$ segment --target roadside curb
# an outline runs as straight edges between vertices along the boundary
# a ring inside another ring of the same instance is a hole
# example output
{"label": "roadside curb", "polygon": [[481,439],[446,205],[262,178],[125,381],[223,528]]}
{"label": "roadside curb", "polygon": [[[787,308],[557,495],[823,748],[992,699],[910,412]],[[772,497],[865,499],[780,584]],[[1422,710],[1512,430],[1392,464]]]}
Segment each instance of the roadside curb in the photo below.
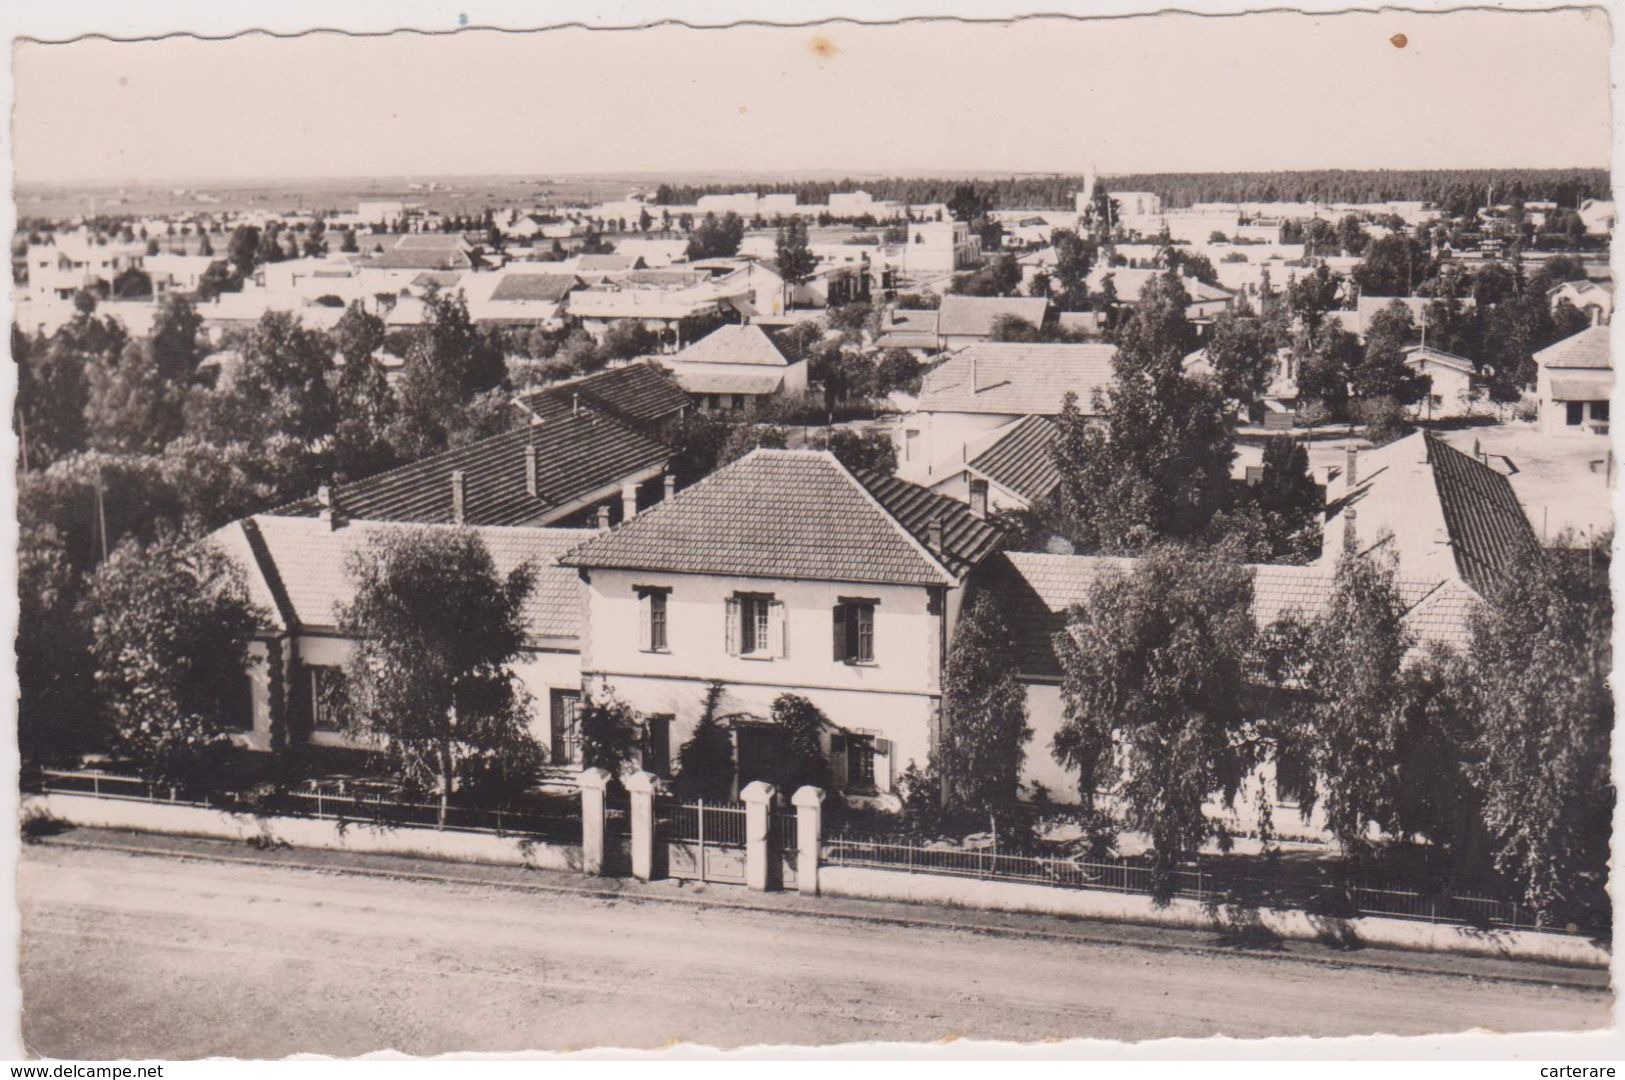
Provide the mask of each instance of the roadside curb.
{"label": "roadside curb", "polygon": [[[1545,977],[1498,971],[1461,971],[1443,967],[1366,959],[1357,955],[1312,955],[1289,949],[1259,949],[1206,941],[1158,941],[1145,936],[1129,939],[1104,934],[1068,933],[1047,929],[853,910],[844,905],[871,901],[843,899],[841,908],[807,904],[760,904],[708,896],[663,895],[640,887],[613,887],[505,879],[501,877],[432,872],[413,868],[330,864],[238,854],[219,840],[204,838],[202,842],[221,845],[222,851],[194,851],[137,843],[117,843],[52,836],[31,841],[32,846],[111,852],[140,857],[227,864],[456,886],[502,889],[506,891],[574,895],[591,899],[659,904],[841,921],[871,925],[958,932],[993,937],[1124,948],[1156,952],[1218,956],[1306,964],[1333,969],[1378,971],[1409,975],[1423,974],[1467,980],[1609,992],[1608,972],[1598,972],[1601,981],[1579,981],[1571,977],[1587,969],[1550,966],[1551,973],[1571,978]],[[147,838],[153,834],[131,832],[113,834]],[[1104,920],[1088,924],[1106,928],[1118,925]],[[1158,930],[1163,934],[1181,933],[1195,936],[1201,932]]]}

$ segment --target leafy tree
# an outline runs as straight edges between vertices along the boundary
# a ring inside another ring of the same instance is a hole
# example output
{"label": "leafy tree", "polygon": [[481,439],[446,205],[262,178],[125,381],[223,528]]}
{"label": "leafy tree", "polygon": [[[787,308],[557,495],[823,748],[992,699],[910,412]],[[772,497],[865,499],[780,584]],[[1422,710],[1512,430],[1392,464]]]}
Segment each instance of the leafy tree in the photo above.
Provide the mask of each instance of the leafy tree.
{"label": "leafy tree", "polygon": [[1416,329],[1409,308],[1396,299],[1374,315],[1367,329],[1364,356],[1354,370],[1350,381],[1354,396],[1362,400],[1389,398],[1404,404],[1414,404],[1426,393],[1430,382],[1430,377],[1419,375],[1407,365],[1405,350],[1415,338]]}
{"label": "leafy tree", "polygon": [[1333,273],[1324,265],[1319,265],[1313,271],[1293,278],[1286,290],[1286,306],[1311,333],[1318,330],[1326,313],[1340,308],[1343,285],[1342,276]]}
{"label": "leafy tree", "polygon": [[826,790],[833,787],[829,762],[822,748],[821,733],[832,726],[826,715],[806,697],[785,692],[774,699],[771,712],[773,721],[784,734],[785,738],[767,779],[782,793],[789,796],[804,786],[814,786]]}
{"label": "leafy tree", "polygon": [[340,251],[347,254],[359,252],[358,240],[356,231],[352,228],[346,228],[342,231]]}
{"label": "leafy tree", "polygon": [[1002,816],[1016,800],[1026,743],[1030,740],[1025,687],[1019,679],[1014,635],[993,593],[981,591],[974,596],[956,625],[943,677],[942,698],[942,734],[936,757],[950,807],[982,815]]}
{"label": "leafy tree", "polygon": [[733,739],[718,713],[725,689],[722,683],[714,681],[708,685],[702,711],[691,737],[679,748],[677,768],[674,784],[676,795],[685,801],[725,802],[732,796],[734,783]]}
{"label": "leafy tree", "polygon": [[1362,556],[1351,539],[1338,565],[1334,592],[1324,614],[1299,626],[1289,616],[1271,635],[1290,642],[1280,650],[1293,657],[1291,681],[1302,688],[1303,698],[1292,714],[1297,722],[1280,740],[1312,767],[1319,784],[1299,793],[1307,810],[1318,800],[1324,810],[1327,827],[1347,852],[1366,851],[1370,825],[1400,834],[1394,810],[1399,767],[1398,746],[1406,712],[1400,677],[1405,658],[1416,641],[1403,622],[1406,610],[1395,581],[1397,560]]}
{"label": "leafy tree", "polygon": [[1578,309],[1565,297],[1561,299],[1553,307],[1551,315],[1552,327],[1552,341],[1559,341],[1588,329],[1591,324],[1590,319]]}
{"label": "leafy tree", "polygon": [[1017,315],[1006,313],[996,317],[990,326],[989,340],[993,342],[1038,342],[1043,340],[1044,335],[1032,322]]}
{"label": "leafy tree", "polygon": [[1494,866],[1519,886],[1527,903],[1538,910],[1590,911],[1606,916],[1610,826],[1615,796],[1610,774],[1610,740],[1615,707],[1608,682],[1612,664],[1612,601],[1608,587],[1607,538],[1590,552],[1576,557],[1556,548],[1530,552],[1492,593],[1491,603],[1474,609],[1470,617],[1471,638],[1459,683],[1479,735],[1473,778],[1484,799],[1483,818],[1491,837]]}
{"label": "leafy tree", "polygon": [[506,372],[502,351],[474,325],[461,293],[453,295],[432,295],[425,299],[425,321],[407,349],[399,390],[400,418],[394,440],[398,447],[413,456],[425,456],[449,446],[451,433],[460,426],[462,409],[477,395],[500,386]]}
{"label": "leafy tree", "polygon": [[712,213],[707,213],[704,219],[692,232],[687,250],[688,259],[693,260],[736,256],[746,228],[743,221],[736,212],[728,211],[720,220]]}
{"label": "leafy tree", "polygon": [[580,730],[581,762],[584,767],[602,768],[613,777],[618,777],[637,759],[642,721],[638,712],[615,694],[612,688],[606,686],[599,692],[588,696],[582,705],[579,722]]}
{"label": "leafy tree", "polygon": [[1148,834],[1153,846],[1153,895],[1164,903],[1176,891],[1173,874],[1180,859],[1213,840],[1226,850],[1232,839],[1222,820],[1208,817],[1203,805],[1216,796],[1228,807],[1257,761],[1258,744],[1247,736],[1246,690],[1249,655],[1254,635],[1252,573],[1223,551],[1157,546],[1136,562],[1131,573],[1107,570],[1067,617],[1067,628],[1054,636],[1061,667],[1063,719],[1053,745],[1056,761],[1078,773],[1083,795],[1112,790],[1128,827]]}
{"label": "leafy tree", "polygon": [[239,225],[233,231],[227,245],[228,260],[239,280],[250,276],[258,264],[261,241],[260,229],[251,225]]}
{"label": "leafy tree", "polygon": [[145,545],[132,540],[121,544],[90,580],[88,596],[96,685],[116,734],[115,749],[155,782],[189,786],[207,784],[229,731],[245,718],[250,641],[269,616],[251,605],[241,571],[219,550],[172,531]]}
{"label": "leafy tree", "polygon": [[89,444],[98,449],[132,451],[155,451],[182,433],[185,387],[166,378],[159,361],[159,341],[156,337],[143,341],[129,341],[115,361],[102,359],[88,367],[88,394],[84,411]]}
{"label": "leafy tree", "polygon": [[1002,252],[993,256],[983,268],[970,273],[955,275],[950,288],[951,292],[961,295],[989,297],[1014,295],[1020,287],[1022,276],[1021,267],[1015,256],[1007,252]]}
{"label": "leafy tree", "polygon": [[75,347],[72,335],[59,333],[49,343],[42,337],[27,338],[14,323],[12,329],[12,357],[19,367],[15,405],[22,466],[37,470],[85,446],[86,438],[85,408],[88,400],[85,354]]}
{"label": "leafy tree", "polygon": [[883,394],[896,391],[913,394],[919,393],[923,376],[923,367],[913,354],[904,349],[889,349],[882,353],[876,365],[875,386],[876,392]]}
{"label": "leafy tree", "polygon": [[1299,356],[1297,381],[1301,397],[1324,407],[1329,417],[1347,416],[1355,369],[1363,362],[1364,354],[1357,336],[1334,323],[1327,322],[1305,342],[1295,343],[1294,350]]}
{"label": "leafy tree", "polygon": [[1176,275],[1163,274],[1151,279],[1121,337],[1108,394],[1097,393],[1093,408],[1101,422],[1084,419],[1070,393],[1056,421],[1060,430],[1053,452],[1061,477],[1055,498],[1058,521],[1070,540],[1087,552],[1129,552],[1145,547],[1160,538],[1195,537],[1203,532],[1227,497],[1234,438],[1222,395],[1211,382],[1186,376],[1182,362],[1193,340],[1184,312],[1189,300]]}
{"label": "leafy tree", "polygon": [[798,216],[790,219],[778,229],[776,240],[776,263],[780,274],[787,286],[793,287],[809,279],[816,267],[817,259],[809,246],[806,222]]}
{"label": "leafy tree", "polygon": [[622,320],[611,325],[605,332],[598,350],[607,361],[628,360],[653,353],[659,349],[658,335],[636,320]]}
{"label": "leafy tree", "polygon": [[234,375],[211,390],[197,391],[188,411],[189,429],[220,444],[240,441],[259,446],[278,435],[310,444],[331,436],[338,419],[337,405],[329,378],[332,368],[332,344],[324,333],[306,328],[295,314],[267,311],[239,341],[240,364]]}
{"label": "leafy tree", "polygon": [[366,311],[360,300],[351,302],[332,330],[333,343],[345,364],[343,379],[356,380],[361,370],[372,362],[373,355],[385,344],[385,325],[382,319]]}
{"label": "leafy tree", "polygon": [[1225,398],[1249,408],[1261,399],[1274,378],[1276,344],[1271,327],[1256,317],[1226,311],[1212,320],[1206,344],[1207,360],[1213,368],[1221,392]]}
{"label": "leafy tree", "polygon": [[346,667],[344,713],[346,725],[355,736],[377,743],[405,788],[438,793],[442,825],[452,793],[476,780],[483,785],[510,787],[532,778],[543,753],[529,732],[530,704],[511,668],[525,642],[524,604],[534,585],[534,573],[528,563],[501,577],[477,532],[459,529],[402,528],[379,533],[348,559],[347,570],[357,585],[353,600],[339,611],[340,630],[356,644]]}
{"label": "leafy tree", "polygon": [[1434,275],[1433,257],[1419,241],[1407,235],[1396,233],[1381,238],[1371,243],[1362,262],[1352,271],[1352,277],[1362,296],[1403,297],[1413,295],[1416,287]]}
{"label": "leafy tree", "polygon": [[829,450],[847,469],[871,472],[889,476],[895,473],[897,466],[896,446],[885,432],[875,429],[860,431],[842,428],[814,440],[814,448]]}
{"label": "leafy tree", "polygon": [[96,703],[89,618],[81,603],[85,587],[84,576],[70,558],[61,532],[51,523],[30,521],[26,513],[20,516],[17,567],[19,605],[17,638],[18,748],[25,770],[40,766],[75,764],[79,755],[108,744]]}

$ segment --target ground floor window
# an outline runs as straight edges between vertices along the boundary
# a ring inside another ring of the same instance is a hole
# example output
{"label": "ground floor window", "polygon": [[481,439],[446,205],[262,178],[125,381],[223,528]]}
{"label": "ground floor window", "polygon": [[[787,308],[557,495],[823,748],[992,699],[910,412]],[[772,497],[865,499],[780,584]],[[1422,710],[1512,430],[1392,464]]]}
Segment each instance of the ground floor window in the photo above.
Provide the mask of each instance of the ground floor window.
{"label": "ground floor window", "polygon": [[550,692],[551,761],[555,764],[574,764],[580,762],[580,691],[555,689]]}
{"label": "ground floor window", "polygon": [[669,714],[655,714],[647,717],[644,722],[642,753],[642,769],[658,776],[669,776],[671,769],[670,733],[674,717]]}
{"label": "ground floor window", "polygon": [[856,791],[871,792],[876,789],[876,773],[875,766],[876,748],[874,736],[849,734],[845,738],[845,749],[847,784],[848,788]]}
{"label": "ground floor window", "polygon": [[1610,418],[1610,402],[1606,401],[1591,402],[1590,415],[1592,420],[1607,422]]}
{"label": "ground floor window", "polygon": [[343,693],[343,669],[333,666],[309,665],[306,669],[308,674],[312,724],[314,731],[337,733],[341,727],[340,707]]}
{"label": "ground floor window", "polygon": [[1571,426],[1580,426],[1585,420],[1585,403],[1576,401],[1566,402],[1566,425]]}

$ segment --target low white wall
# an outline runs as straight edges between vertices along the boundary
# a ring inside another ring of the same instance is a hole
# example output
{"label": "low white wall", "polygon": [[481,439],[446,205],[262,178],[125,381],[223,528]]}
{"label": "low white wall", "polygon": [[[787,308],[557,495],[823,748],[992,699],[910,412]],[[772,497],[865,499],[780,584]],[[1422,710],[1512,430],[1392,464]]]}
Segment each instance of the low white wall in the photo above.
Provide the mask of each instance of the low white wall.
{"label": "low white wall", "polygon": [[1610,967],[1610,953],[1587,939],[1523,931],[1493,930],[1374,917],[1334,918],[1293,910],[1257,909],[1232,904],[1212,909],[1194,900],[1176,899],[1163,909],[1155,906],[1149,896],[1082,889],[1063,889],[1046,886],[864,868],[825,865],[819,872],[819,892],[824,895],[1171,926],[1220,932],[1260,928],[1290,940],[1319,940],[1512,959],[1535,960],[1581,967]]}
{"label": "low white wall", "polygon": [[390,827],[293,817],[271,816],[261,817],[191,806],[58,794],[24,796],[22,815],[41,814],[79,826],[124,829],[257,842],[273,846],[412,856],[543,869],[579,871],[581,867],[581,846],[519,837],[407,827]]}

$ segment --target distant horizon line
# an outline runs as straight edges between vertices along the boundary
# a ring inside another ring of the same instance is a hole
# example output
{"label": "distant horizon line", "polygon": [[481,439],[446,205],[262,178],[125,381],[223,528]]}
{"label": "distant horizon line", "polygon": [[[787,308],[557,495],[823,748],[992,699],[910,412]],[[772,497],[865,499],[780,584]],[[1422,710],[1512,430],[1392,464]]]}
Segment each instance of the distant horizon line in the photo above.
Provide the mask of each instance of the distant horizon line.
{"label": "distant horizon line", "polygon": [[[377,183],[385,181],[526,180],[541,183],[557,180],[655,180],[680,181],[700,186],[730,182],[720,178],[697,183],[693,177],[737,176],[740,183],[776,183],[836,179],[947,179],[984,180],[1087,176],[1089,170],[899,169],[815,169],[803,170],[769,170],[718,174],[702,169],[674,169],[581,170],[547,173],[536,171],[455,173],[364,173],[225,177],[219,176],[163,176],[108,179],[87,177],[15,180],[16,190],[34,187],[143,187],[167,185],[235,187],[301,183]],[[1131,176],[1218,176],[1257,173],[1305,174],[1309,173],[1460,172],[1611,172],[1611,165],[1497,165],[1394,166],[1319,166],[1289,168],[1135,169],[1095,173],[1100,180]]]}

